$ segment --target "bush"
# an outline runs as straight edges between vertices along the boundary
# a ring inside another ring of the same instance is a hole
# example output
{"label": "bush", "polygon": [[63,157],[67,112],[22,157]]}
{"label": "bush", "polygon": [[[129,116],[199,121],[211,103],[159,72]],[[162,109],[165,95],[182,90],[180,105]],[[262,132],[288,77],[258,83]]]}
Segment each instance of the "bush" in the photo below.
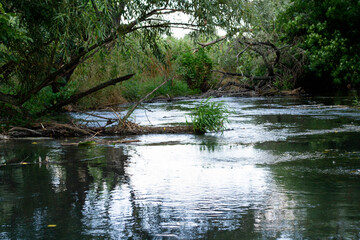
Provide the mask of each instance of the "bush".
{"label": "bush", "polygon": [[219,132],[223,132],[225,129],[225,124],[228,123],[228,117],[230,112],[223,102],[210,102],[211,97],[207,99],[202,101],[201,101],[199,106],[193,110],[190,114],[191,122],[193,129],[195,133],[203,134],[210,131]]}
{"label": "bush", "polygon": [[187,83],[191,89],[200,89],[203,93],[209,89],[209,83],[208,83],[211,78],[211,72],[213,65],[212,61],[205,53],[204,49],[200,49],[197,53],[193,53],[190,51],[183,53],[179,60],[179,67],[178,72],[183,78]]}
{"label": "bush", "polygon": [[[302,85],[312,90],[324,91],[327,87],[328,89],[341,88],[345,89],[349,86],[357,88],[360,84],[360,75],[358,70],[360,66],[360,46],[359,42],[360,32],[358,26],[360,22],[359,18],[360,6],[358,1],[329,0],[319,1],[313,1],[293,0],[289,8],[279,17],[278,25],[284,29],[283,38],[289,44],[297,44],[304,52],[308,58],[305,67],[305,74]],[[317,81],[313,81],[315,77]]]}

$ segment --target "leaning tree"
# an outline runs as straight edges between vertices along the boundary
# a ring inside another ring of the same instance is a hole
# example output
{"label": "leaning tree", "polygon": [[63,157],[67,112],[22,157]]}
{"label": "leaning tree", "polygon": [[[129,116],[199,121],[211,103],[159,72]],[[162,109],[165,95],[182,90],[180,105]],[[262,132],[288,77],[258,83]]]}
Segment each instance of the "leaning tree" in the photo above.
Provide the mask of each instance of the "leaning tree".
{"label": "leaning tree", "polygon": [[[10,116],[40,116],[50,111],[56,111],[65,105],[103,88],[131,78],[133,73],[108,80],[84,92],[76,93],[65,91],[71,81],[71,76],[77,67],[100,50],[106,48],[111,48],[114,44],[124,42],[125,38],[131,34],[136,34],[143,39],[151,41],[161,34],[168,33],[170,28],[188,28],[200,31],[210,31],[218,27],[230,29],[234,26],[238,26],[239,17],[244,13],[241,1],[223,0],[181,0],[177,1],[161,0],[70,0],[34,0],[30,1],[18,0],[0,0],[0,108],[3,117]],[[186,14],[186,20],[182,21],[175,20],[171,16],[178,13]]]}

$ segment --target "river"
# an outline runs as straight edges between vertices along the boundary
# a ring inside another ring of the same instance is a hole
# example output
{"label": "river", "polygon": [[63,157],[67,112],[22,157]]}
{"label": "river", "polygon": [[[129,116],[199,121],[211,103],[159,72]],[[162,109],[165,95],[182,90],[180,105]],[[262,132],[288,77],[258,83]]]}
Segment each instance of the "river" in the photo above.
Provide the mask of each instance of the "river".
{"label": "river", "polygon": [[[0,141],[0,239],[360,239],[360,110],[344,106],[351,101],[347,98],[311,97],[268,98],[219,98],[211,101],[224,101],[232,111],[228,128],[224,133],[208,133],[202,136],[187,134],[130,136],[125,139],[140,141],[124,144],[102,144],[94,146],[61,146],[62,142],[76,142],[83,139],[21,139]],[[185,122],[187,113],[198,104],[200,100],[188,100],[169,103],[149,103],[135,111],[133,120],[144,125],[168,126]],[[73,114],[74,118],[92,122],[97,119],[81,114]],[[95,112],[104,116],[113,116],[113,112]],[[119,137],[106,138],[115,140]]]}

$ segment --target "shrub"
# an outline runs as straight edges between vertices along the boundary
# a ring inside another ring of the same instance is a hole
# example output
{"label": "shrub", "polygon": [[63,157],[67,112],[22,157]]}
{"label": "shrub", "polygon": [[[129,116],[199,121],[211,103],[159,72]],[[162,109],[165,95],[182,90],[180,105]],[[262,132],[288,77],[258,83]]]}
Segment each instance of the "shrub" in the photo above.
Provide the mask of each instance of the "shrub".
{"label": "shrub", "polygon": [[228,117],[230,112],[223,102],[210,102],[211,97],[207,99],[202,101],[201,101],[199,106],[197,107],[189,114],[190,116],[192,126],[195,133],[203,134],[210,131],[219,132],[223,132],[225,129],[225,124],[228,123]]}
{"label": "shrub", "polygon": [[191,89],[199,89],[203,92],[207,91],[210,88],[208,83],[211,77],[211,72],[213,65],[212,61],[207,55],[203,49],[199,49],[198,53],[192,53],[190,50],[182,54],[179,60],[179,67],[178,72],[188,84]]}

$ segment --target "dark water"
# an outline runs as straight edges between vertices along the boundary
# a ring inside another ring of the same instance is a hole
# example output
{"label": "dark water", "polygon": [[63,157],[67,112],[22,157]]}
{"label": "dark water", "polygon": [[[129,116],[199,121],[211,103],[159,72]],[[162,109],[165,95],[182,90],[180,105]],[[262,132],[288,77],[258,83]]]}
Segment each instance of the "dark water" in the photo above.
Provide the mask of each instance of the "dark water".
{"label": "dark water", "polygon": [[[204,136],[186,135],[151,135],[131,137],[126,139],[139,139],[138,143],[110,145],[99,145],[90,147],[60,146],[66,140],[31,139],[0,141],[0,227],[0,239],[360,239],[360,111],[343,106],[349,100],[338,98],[223,98],[233,112],[229,128],[223,135],[211,133]],[[183,101],[185,102],[148,104],[146,108],[153,111],[137,110],[135,120],[143,124],[165,125],[185,122],[185,115],[198,101]],[[43,160],[47,157],[51,163],[39,163],[39,156]],[[77,118],[84,118],[88,121],[94,120],[82,115],[73,115]],[[82,139],[68,139],[70,143]],[[107,117],[113,113],[102,112]]]}

